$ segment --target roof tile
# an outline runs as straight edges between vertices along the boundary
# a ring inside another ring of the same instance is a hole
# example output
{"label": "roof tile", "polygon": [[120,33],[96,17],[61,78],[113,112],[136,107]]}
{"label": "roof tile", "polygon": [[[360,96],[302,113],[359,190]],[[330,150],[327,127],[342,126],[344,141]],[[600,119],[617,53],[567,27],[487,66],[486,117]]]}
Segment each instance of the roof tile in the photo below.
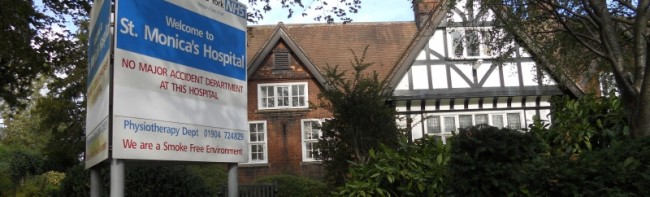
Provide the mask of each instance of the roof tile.
{"label": "roof tile", "polygon": [[[308,24],[284,25],[284,28],[287,33],[312,61],[313,64],[322,72],[327,65],[335,66],[338,65],[340,70],[351,70],[351,63],[354,59],[351,49],[360,57],[365,46],[369,46],[366,57],[366,63],[374,63],[368,70],[371,72],[375,71],[379,74],[381,79],[385,78],[395,67],[399,58],[411,42],[417,31],[417,29],[414,22],[381,22],[379,23],[326,24]],[[255,56],[279,24],[270,26],[251,26],[248,39],[248,62],[252,62],[251,58]]]}

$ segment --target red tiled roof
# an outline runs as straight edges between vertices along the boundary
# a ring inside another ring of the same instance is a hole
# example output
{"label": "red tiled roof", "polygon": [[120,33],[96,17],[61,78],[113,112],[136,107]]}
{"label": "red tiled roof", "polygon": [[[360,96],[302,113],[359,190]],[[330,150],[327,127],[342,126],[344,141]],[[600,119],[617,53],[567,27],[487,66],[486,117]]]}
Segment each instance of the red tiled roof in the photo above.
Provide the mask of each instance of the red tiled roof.
{"label": "red tiled roof", "polygon": [[[322,72],[327,65],[333,66],[338,65],[340,70],[350,70],[354,56],[350,50],[352,50],[360,57],[365,46],[369,46],[366,57],[366,63],[375,63],[367,71],[371,72],[375,71],[380,75],[380,79],[385,78],[395,67],[402,54],[403,54],[417,32],[416,26],[414,22],[382,22],[378,23],[325,24],[309,24],[283,25],[286,32],[301,49],[317,68]],[[252,58],[258,53],[278,25],[268,26],[251,26],[248,39],[248,63],[252,62]]]}

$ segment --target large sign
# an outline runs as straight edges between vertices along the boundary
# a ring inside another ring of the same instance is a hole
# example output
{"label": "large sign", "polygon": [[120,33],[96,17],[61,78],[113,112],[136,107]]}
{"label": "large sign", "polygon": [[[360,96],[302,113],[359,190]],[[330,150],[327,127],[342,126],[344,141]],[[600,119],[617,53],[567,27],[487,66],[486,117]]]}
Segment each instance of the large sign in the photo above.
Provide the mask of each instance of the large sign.
{"label": "large sign", "polygon": [[225,162],[233,163],[246,162],[248,130],[247,117],[246,60],[246,6],[235,1],[175,0],[118,0],[116,4],[114,67],[113,117],[112,128],[112,157],[119,159]]}
{"label": "large sign", "polygon": [[111,12],[111,0],[96,0],[91,12],[88,66],[89,70],[87,85],[87,104],[86,127],[86,142],[85,167],[89,168],[105,160],[109,157],[108,150],[109,135],[108,120],[109,116],[110,64],[110,53],[112,36],[110,20]]}

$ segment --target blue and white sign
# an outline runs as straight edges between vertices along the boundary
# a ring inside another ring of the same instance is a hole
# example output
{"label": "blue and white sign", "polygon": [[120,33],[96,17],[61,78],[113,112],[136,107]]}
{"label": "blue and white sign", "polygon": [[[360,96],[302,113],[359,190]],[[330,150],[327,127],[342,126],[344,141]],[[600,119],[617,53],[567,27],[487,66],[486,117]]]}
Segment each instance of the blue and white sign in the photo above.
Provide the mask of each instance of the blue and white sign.
{"label": "blue and white sign", "polygon": [[113,158],[122,159],[225,162],[237,163],[246,161],[248,130],[247,118],[246,61],[246,7],[237,1],[221,0],[212,1],[198,0],[117,0],[116,5],[114,66],[113,123]]}
{"label": "blue and white sign", "polygon": [[[208,1],[179,1],[178,5],[170,1],[157,0],[153,1],[120,1],[118,5],[117,36],[117,48],[164,60],[241,80],[246,80],[245,63],[246,47],[245,42],[246,38],[245,25],[229,24],[211,18],[179,6],[190,3],[194,3],[198,5],[197,9],[219,16],[233,15]],[[231,4],[237,2],[231,0]],[[245,5],[240,7],[245,9]],[[241,18],[244,22],[246,18]]]}
{"label": "blue and white sign", "polygon": [[110,80],[110,53],[112,39],[110,18],[111,16],[111,0],[95,0],[94,5],[91,11],[88,65],[89,71],[87,85],[87,104],[86,127],[86,143],[85,166],[89,168],[107,159],[108,159],[108,132],[109,102]]}

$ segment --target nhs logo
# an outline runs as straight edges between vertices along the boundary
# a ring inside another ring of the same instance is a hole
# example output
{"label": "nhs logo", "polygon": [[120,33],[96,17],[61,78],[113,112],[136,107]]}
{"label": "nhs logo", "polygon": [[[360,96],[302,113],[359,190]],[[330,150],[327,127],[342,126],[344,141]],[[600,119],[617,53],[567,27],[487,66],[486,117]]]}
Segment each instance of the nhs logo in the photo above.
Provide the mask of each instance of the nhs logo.
{"label": "nhs logo", "polygon": [[240,17],[245,18],[246,18],[246,6],[240,3],[236,0],[226,0],[225,9],[227,11]]}
{"label": "nhs logo", "polygon": [[240,3],[236,0],[205,0],[208,2],[225,9],[226,11],[236,15],[242,18],[246,18],[247,13],[246,10],[247,9],[245,5]]}

